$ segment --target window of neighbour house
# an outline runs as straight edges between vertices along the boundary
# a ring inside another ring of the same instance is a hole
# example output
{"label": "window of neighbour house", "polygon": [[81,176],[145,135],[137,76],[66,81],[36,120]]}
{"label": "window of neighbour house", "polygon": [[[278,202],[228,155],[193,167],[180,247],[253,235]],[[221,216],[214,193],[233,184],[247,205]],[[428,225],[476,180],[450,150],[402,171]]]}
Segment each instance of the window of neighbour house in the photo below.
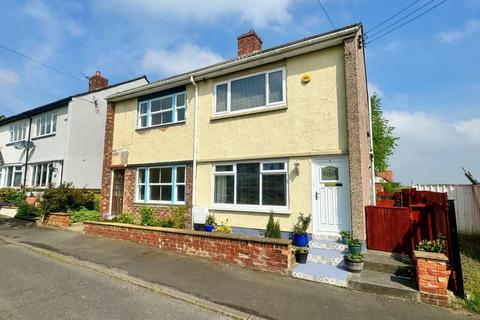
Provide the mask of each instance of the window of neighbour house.
{"label": "window of neighbour house", "polygon": [[138,168],[137,171],[136,198],[136,202],[175,204],[185,204],[186,190],[186,166],[160,166],[158,167]]}
{"label": "window of neighbour house", "polygon": [[185,121],[186,115],[186,92],[181,92],[142,101],[139,102],[138,111],[138,122],[137,124],[138,128],[145,128],[181,122]]}
{"label": "window of neighbour house", "polygon": [[57,115],[55,114],[47,114],[36,119],[35,124],[36,122],[36,137],[44,136],[47,135],[55,133],[56,131]]}
{"label": "window of neighbour house", "polygon": [[32,166],[32,180],[31,185],[34,187],[47,187],[52,184],[54,172],[55,171],[53,163],[42,163],[40,164],[36,164]]}
{"label": "window of neighbour house", "polygon": [[22,184],[23,170],[23,166],[7,166],[3,168],[4,172],[4,177],[3,186],[6,187],[20,187]]}
{"label": "window of neighbour house", "polygon": [[288,202],[287,183],[288,179],[287,170],[287,165],[285,161],[263,161],[261,162],[244,162],[214,165],[214,204],[225,204],[243,206],[268,207],[279,207],[286,208]]}
{"label": "window of neighbour house", "polygon": [[284,104],[286,101],[286,73],[285,68],[281,68],[268,71],[226,81],[215,84],[215,98],[214,100],[215,114],[224,114],[240,112],[250,109],[257,109]]}
{"label": "window of neighbour house", "polygon": [[25,140],[27,137],[28,123],[26,122],[22,122],[24,123],[18,123],[14,125],[10,126],[10,137],[9,141],[11,142],[15,142]]}

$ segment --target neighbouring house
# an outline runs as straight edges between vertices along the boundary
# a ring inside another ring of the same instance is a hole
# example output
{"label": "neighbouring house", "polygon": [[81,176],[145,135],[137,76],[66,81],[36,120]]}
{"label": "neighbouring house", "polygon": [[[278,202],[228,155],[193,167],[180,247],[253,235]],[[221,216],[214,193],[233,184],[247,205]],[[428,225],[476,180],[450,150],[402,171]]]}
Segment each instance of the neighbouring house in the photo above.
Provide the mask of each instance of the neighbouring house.
{"label": "neighbouring house", "polygon": [[375,185],[376,193],[383,192],[384,192],[384,184],[386,183],[390,183],[394,181],[393,171],[391,170],[387,170],[376,173],[375,178]]}
{"label": "neighbouring house", "polygon": [[374,184],[371,174],[369,127],[370,123],[361,23],[263,50],[261,38],[252,30],[238,37],[238,56],[229,60],[111,95],[108,99],[101,205],[102,215],[109,216],[129,212],[137,213],[144,204],[155,208],[158,215],[168,214],[173,206],[188,206],[188,221],[201,223],[207,213],[214,214],[217,222],[228,222],[236,233],[259,235],[264,231],[270,211],[278,218],[283,232],[290,232],[300,213],[312,214],[311,234],[337,235],[342,230],[352,230],[355,237],[365,240],[365,206],[371,203]]}
{"label": "neighbouring house", "polygon": [[40,188],[51,186],[57,186],[62,183],[72,183],[77,187],[84,187],[92,189],[99,189],[101,184],[103,149],[107,104],[105,97],[121,91],[138,87],[148,83],[145,76],[109,86],[108,80],[102,76],[99,71],[93,76],[89,78],[89,88],[88,92],[77,94],[0,120],[0,186],[17,188],[22,186]]}

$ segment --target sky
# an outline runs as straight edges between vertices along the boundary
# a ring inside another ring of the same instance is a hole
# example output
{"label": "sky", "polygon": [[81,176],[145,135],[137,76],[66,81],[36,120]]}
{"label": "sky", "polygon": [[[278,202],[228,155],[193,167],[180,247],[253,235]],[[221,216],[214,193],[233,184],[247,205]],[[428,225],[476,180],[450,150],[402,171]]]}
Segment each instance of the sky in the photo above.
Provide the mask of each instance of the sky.
{"label": "sky", "polygon": [[[87,81],[83,75],[92,75],[98,70],[113,83],[127,80],[145,74],[151,81],[234,57],[236,53],[236,36],[252,28],[263,38],[263,49],[308,36],[328,31],[333,29],[316,0],[182,0],[114,0],[92,1],[45,0],[33,1],[3,0],[0,15],[0,113],[9,116],[73,94],[86,91]],[[400,139],[390,162],[396,180],[404,184],[417,183],[468,183],[463,174],[462,165],[480,180],[480,8],[480,0],[449,0],[430,12],[393,32],[368,44],[366,48],[366,57],[369,94],[375,92],[381,97],[384,114]],[[411,0],[385,1],[381,0],[321,0],[336,28],[362,21],[366,32],[415,1]],[[64,72],[59,73],[7,51],[2,46],[12,49]],[[405,14],[424,5],[427,9],[443,0],[418,0]],[[375,33],[396,20],[392,20],[367,34],[370,40],[376,38]]]}

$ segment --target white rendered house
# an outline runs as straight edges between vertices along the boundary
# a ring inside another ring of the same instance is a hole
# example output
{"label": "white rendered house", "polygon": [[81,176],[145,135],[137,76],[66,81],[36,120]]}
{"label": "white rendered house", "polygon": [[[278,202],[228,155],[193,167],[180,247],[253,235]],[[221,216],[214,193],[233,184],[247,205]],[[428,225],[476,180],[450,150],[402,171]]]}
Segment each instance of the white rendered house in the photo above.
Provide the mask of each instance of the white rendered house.
{"label": "white rendered house", "polygon": [[68,97],[4,119],[0,121],[0,187],[12,187],[16,188],[22,186],[40,188],[51,186],[57,186],[63,183],[72,183],[76,187],[85,187],[91,189],[99,189],[101,184],[107,101],[104,99],[109,95],[148,84],[148,79],[144,76],[109,86],[107,80],[98,72],[89,79],[89,91]]}

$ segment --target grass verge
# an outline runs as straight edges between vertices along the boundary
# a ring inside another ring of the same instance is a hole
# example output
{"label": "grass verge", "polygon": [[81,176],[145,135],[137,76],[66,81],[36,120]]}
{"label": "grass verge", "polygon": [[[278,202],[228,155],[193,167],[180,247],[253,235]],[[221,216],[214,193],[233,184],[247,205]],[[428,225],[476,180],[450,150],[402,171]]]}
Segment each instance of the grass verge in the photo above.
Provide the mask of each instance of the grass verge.
{"label": "grass verge", "polygon": [[470,235],[459,235],[459,242],[461,254],[462,269],[464,282],[465,296],[465,302],[468,307],[475,312],[480,313],[480,234],[474,234]]}

